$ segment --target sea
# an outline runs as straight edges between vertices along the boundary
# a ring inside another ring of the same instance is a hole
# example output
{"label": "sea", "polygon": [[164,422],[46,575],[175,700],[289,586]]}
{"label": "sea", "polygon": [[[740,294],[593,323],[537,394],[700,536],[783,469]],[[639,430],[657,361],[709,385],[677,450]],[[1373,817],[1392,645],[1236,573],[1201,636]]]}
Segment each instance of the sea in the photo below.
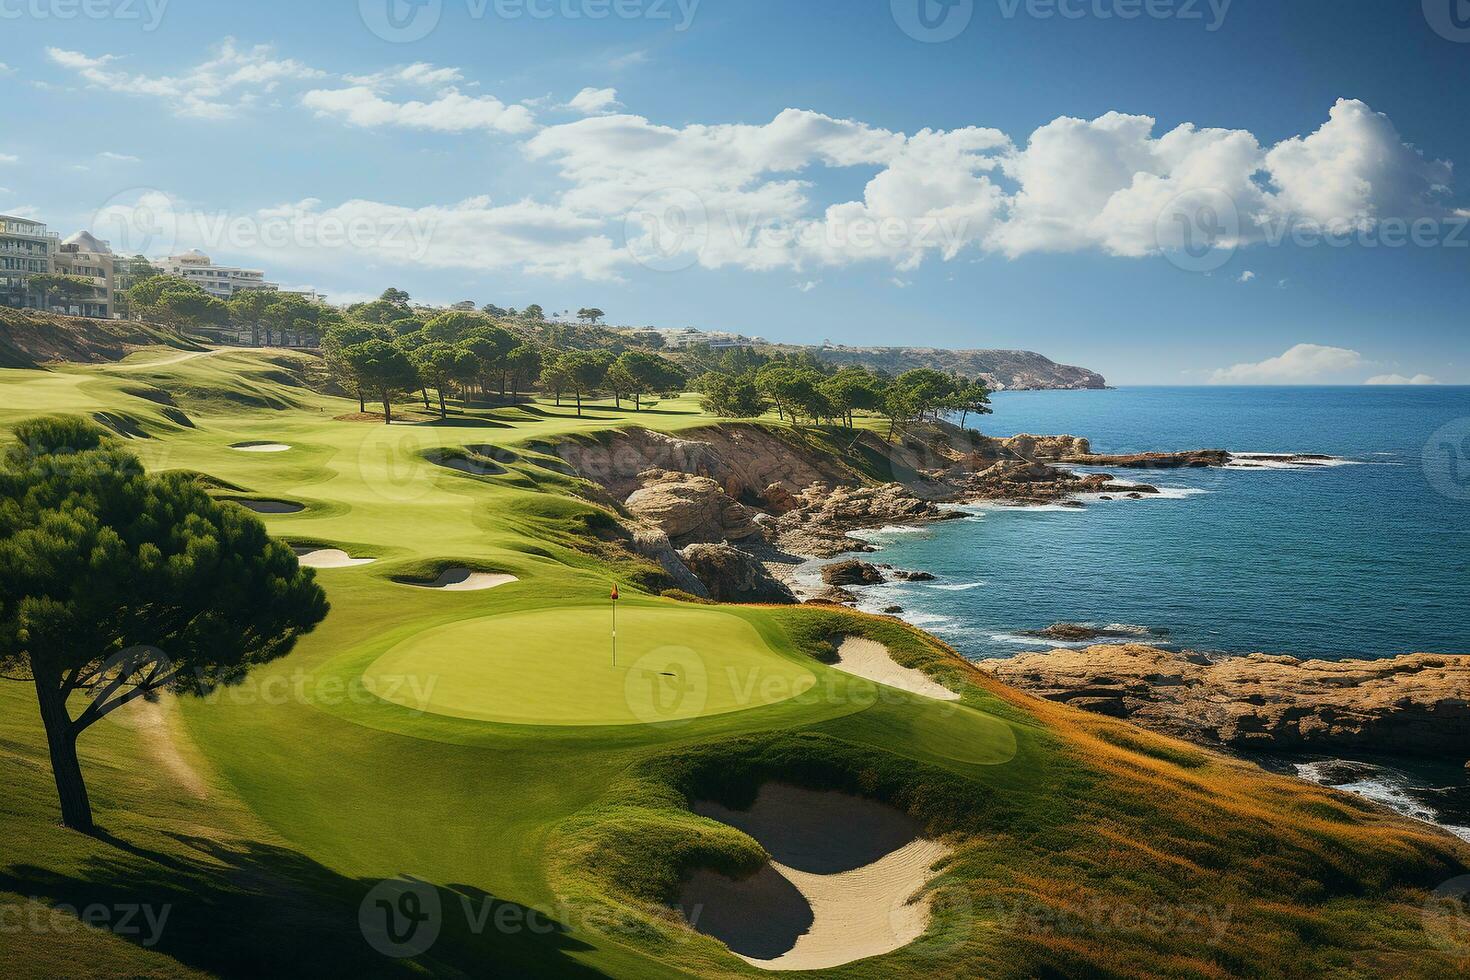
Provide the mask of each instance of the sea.
{"label": "sea", "polygon": [[[1140,499],[1084,500],[1085,506],[963,506],[963,518],[922,528],[876,528],[859,535],[882,549],[875,560],[937,575],[934,582],[888,584],[860,590],[862,609],[904,608],[903,618],[939,636],[971,659],[1002,657],[1047,646],[1024,632],[1063,622],[1114,628],[1147,643],[1226,654],[1259,651],[1308,658],[1378,658],[1413,652],[1470,653],[1470,387],[1130,387],[1098,391],[1005,392],[993,395],[993,415],[969,422],[989,435],[1068,434],[1088,437],[1095,451],[1108,454],[1213,448],[1254,455],[1312,454],[1329,457],[1306,465],[1245,457],[1226,469],[1147,471],[1108,469],[1121,481],[1151,484],[1163,492]],[[1456,828],[1470,840],[1470,775],[1462,758],[1415,765],[1397,760],[1271,759],[1272,766],[1360,793],[1413,816]],[[799,581],[818,573],[814,565],[798,572]]]}

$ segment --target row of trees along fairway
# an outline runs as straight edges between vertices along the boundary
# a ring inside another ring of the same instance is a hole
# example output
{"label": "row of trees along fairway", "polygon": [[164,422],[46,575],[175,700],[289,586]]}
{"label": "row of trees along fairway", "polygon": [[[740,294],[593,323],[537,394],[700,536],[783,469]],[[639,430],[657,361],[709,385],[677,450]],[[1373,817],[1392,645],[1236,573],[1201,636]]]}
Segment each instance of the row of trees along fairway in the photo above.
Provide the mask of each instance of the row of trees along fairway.
{"label": "row of trees along fairway", "polygon": [[737,373],[712,369],[698,378],[694,385],[703,395],[703,407],[711,414],[727,418],[754,418],[773,410],[794,424],[826,421],[852,429],[857,412],[888,419],[887,439],[891,441],[898,429],[924,419],[938,420],[943,414],[959,414],[962,428],[970,416],[991,414],[989,391],[983,383],[929,369],[912,370],[895,378],[859,367],[837,369],[806,358],[769,358],[758,367],[750,366]]}
{"label": "row of trees along fairway", "polygon": [[392,422],[392,403],[417,391],[427,411],[433,409],[430,392],[434,393],[441,418],[449,415],[449,399],[457,393],[463,405],[476,395],[481,400],[515,401],[536,387],[560,401],[564,395],[575,396],[580,416],[582,401],[606,393],[620,406],[628,398],[639,412],[649,394],[682,390],[688,375],[675,362],[643,350],[615,351],[609,348],[562,349],[542,338],[550,332],[474,310],[426,311],[410,307],[402,290],[389,290],[378,300],[349,308],[341,319],[324,330],[321,344],[328,370],[338,385],[358,400],[360,413],[365,413],[368,402],[381,403],[385,422]]}
{"label": "row of trees along fairway", "polygon": [[214,501],[194,479],[182,473],[146,474],[138,459],[92,422],[70,416],[23,421],[0,461],[0,677],[34,684],[65,826],[90,834],[95,826],[77,751],[78,737],[98,720],[140,698],[154,700],[166,691],[195,696],[242,680],[251,668],[283,656],[328,612],[325,594],[287,545],[269,538],[260,520],[239,505]]}

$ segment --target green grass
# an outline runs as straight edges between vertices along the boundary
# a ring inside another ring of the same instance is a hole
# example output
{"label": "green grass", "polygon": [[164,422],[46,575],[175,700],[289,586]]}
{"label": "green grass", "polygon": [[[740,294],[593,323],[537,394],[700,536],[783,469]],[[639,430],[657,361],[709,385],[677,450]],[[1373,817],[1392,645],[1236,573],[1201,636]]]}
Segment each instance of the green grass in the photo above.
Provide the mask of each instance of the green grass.
{"label": "green grass", "polygon": [[[954,840],[959,851],[940,879],[936,928],[913,948],[833,972],[853,976],[1092,974],[1202,976],[1295,969],[1442,975],[1466,964],[1424,924],[1425,889],[1465,871],[1465,851],[1429,829],[1194,748],[995,688],[934,640],[895,622],[831,610],[700,606],[656,598],[657,571],[622,548],[610,514],[575,495],[580,486],[545,448],[631,424],[675,433],[713,424],[690,396],[640,414],[597,403],[584,416],[545,402],[458,414],[446,424],[417,411],[395,426],[338,420],[358,407],[305,388],[300,354],[226,351],[193,357],[148,351],[117,365],[0,372],[0,432],[37,413],[68,412],[112,418],[149,467],[205,474],[221,495],[299,502],[302,512],[262,518],[272,533],[296,544],[336,547],[376,563],[318,573],[333,610],[290,656],[205,699],[178,702],[162,735],[103,722],[80,743],[103,837],[87,839],[59,829],[32,690],[0,682],[0,909],[147,901],[169,904],[173,923],[155,947],[105,931],[26,930],[0,937],[0,975],[394,974],[480,975],[749,976],[757,972],[682,925],[661,903],[694,864],[745,870],[763,859],[754,841],[686,809],[694,794],[740,799],[769,777],[849,789],[890,799]],[[413,963],[386,960],[357,931],[358,906],[378,881],[403,875],[432,884],[446,909],[441,940]],[[965,695],[952,705],[880,688],[825,666],[844,635],[866,635]],[[1098,911],[1228,908],[1227,936],[1119,925]],[[400,585],[453,566],[512,573],[519,582],[483,592],[443,593]],[[607,590],[620,583],[620,667],[609,663]],[[792,437],[839,449],[845,434],[813,429]],[[239,442],[286,442],[289,452],[260,454],[229,449]],[[485,475],[462,474],[439,460],[488,459]],[[418,678],[423,698],[388,689],[391,678]],[[535,909],[552,927],[516,926]]]}
{"label": "green grass", "polygon": [[783,701],[810,691],[817,682],[811,671],[772,652],[752,627],[738,617],[698,608],[625,605],[618,614],[617,663],[613,662],[610,611],[607,607],[566,607],[456,622],[425,631],[388,650],[363,675],[386,700],[412,708],[460,718],[530,725],[620,725],[674,723]]}

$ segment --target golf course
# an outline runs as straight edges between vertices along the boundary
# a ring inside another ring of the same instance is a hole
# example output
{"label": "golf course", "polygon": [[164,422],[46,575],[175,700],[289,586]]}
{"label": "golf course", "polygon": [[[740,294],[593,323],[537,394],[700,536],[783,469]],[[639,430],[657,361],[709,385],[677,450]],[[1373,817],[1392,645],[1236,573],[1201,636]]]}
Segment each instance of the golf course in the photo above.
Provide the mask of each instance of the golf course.
{"label": "golf course", "polygon": [[[1210,977],[1263,970],[1443,977],[1468,967],[1455,913],[1432,902],[1435,887],[1466,872],[1470,852],[1441,832],[1349,797],[1098,716],[1024,696],[982,676],[942,643],[899,621],[828,606],[723,606],[660,593],[658,568],[619,543],[618,517],[554,452],[559,442],[635,425],[670,434],[730,423],[706,415],[693,394],[634,409],[599,401],[578,408],[541,397],[439,413],[396,408],[392,425],[308,384],[313,357],[286,350],[148,348],[117,363],[0,370],[0,439],[36,416],[77,415],[100,424],[151,473],[186,472],[215,499],[242,505],[310,566],[331,610],[290,652],[202,696],[138,700],[85,732],[78,746],[99,829],[93,837],[62,829],[34,687],[0,682],[0,976],[190,977],[219,975],[748,977],[797,968],[850,977],[1072,975]],[[92,903],[167,914],[158,930],[80,919]],[[772,860],[792,873],[771,882]]]}

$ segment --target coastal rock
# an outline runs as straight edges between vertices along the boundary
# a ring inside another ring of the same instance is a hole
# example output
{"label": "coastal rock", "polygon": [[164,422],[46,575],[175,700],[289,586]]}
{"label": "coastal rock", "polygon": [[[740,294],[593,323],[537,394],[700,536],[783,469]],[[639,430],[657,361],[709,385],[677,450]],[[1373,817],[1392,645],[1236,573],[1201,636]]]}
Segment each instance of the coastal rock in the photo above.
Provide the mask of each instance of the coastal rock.
{"label": "coastal rock", "polygon": [[704,583],[693,573],[673,547],[665,533],[656,527],[634,523],[629,529],[632,537],[632,547],[635,552],[658,563],[671,578],[678,588],[699,598],[711,598]]}
{"label": "coastal rock", "polygon": [[848,552],[874,550],[849,536],[850,531],[894,525],[902,526],[926,523],[961,516],[943,510],[935,502],[921,498],[899,483],[873,487],[841,487],[829,490],[825,485],[809,487],[800,494],[801,507],[782,516],[777,523],[781,546],[789,552],[817,557],[831,557]]}
{"label": "coastal rock", "polygon": [[700,542],[737,541],[764,535],[763,529],[754,521],[754,511],[728,496],[714,479],[664,471],[653,471],[643,474],[649,483],[629,496],[624,505],[629,514],[659,528],[677,545]]}
{"label": "coastal rock", "polygon": [[788,587],[773,577],[763,564],[752,555],[726,544],[695,544],[686,547],[679,552],[681,559],[691,572],[703,583],[709,598],[722,602],[793,604],[797,602],[796,597]]}
{"label": "coastal rock", "polygon": [[1199,742],[1247,750],[1335,752],[1352,751],[1461,758],[1470,753],[1470,657],[1417,654],[1382,660],[1307,660],[1261,654],[1214,659],[1134,644],[1028,654],[976,665],[1007,684],[1051,700],[1118,717]]}
{"label": "coastal rock", "polygon": [[934,574],[924,571],[893,570],[889,573],[894,580],[912,582],[932,582],[938,578]]}
{"label": "coastal rock", "polygon": [[1153,631],[1143,627],[1119,626],[1099,627],[1087,624],[1071,623],[1057,623],[1043,629],[1031,631],[1023,631],[1018,635],[1067,642],[1087,642],[1105,639],[1118,639],[1146,635]]}
{"label": "coastal rock", "polygon": [[1219,449],[1209,449],[1170,453],[1155,452],[1119,455],[1080,453],[1056,457],[1057,461],[1072,465],[1137,469],[1166,469],[1222,467],[1232,462],[1232,456],[1228,451]]}
{"label": "coastal rock", "polygon": [[1002,457],[1008,456],[1025,461],[1044,460],[1058,460],[1091,454],[1090,443],[1087,439],[1069,435],[1043,435],[1021,434],[995,442]]}
{"label": "coastal rock", "polygon": [[855,560],[850,560],[824,566],[821,571],[823,581],[829,585],[838,586],[859,586],[879,584],[884,582],[883,574],[871,563]]}

